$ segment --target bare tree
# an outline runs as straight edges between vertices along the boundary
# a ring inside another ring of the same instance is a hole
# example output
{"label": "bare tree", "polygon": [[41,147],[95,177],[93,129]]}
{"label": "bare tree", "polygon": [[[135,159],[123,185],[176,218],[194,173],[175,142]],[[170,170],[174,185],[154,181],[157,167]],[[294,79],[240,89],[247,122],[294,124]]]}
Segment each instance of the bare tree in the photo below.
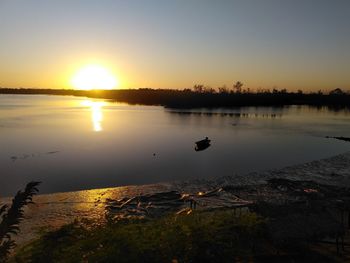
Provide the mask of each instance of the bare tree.
{"label": "bare tree", "polygon": [[200,84],[195,84],[197,85],[194,85],[193,89],[195,92],[202,93],[204,90],[204,86]]}
{"label": "bare tree", "polygon": [[228,93],[229,93],[229,91],[227,87],[225,86],[227,85],[222,85],[224,86],[218,87],[219,94],[220,93],[225,93],[223,94]]}
{"label": "bare tree", "polygon": [[242,91],[243,83],[239,81],[237,81],[237,82],[233,84],[233,88],[236,94],[237,93],[241,93]]}
{"label": "bare tree", "polygon": [[215,89],[207,86],[208,87],[204,87],[203,90],[204,93],[216,93]]}

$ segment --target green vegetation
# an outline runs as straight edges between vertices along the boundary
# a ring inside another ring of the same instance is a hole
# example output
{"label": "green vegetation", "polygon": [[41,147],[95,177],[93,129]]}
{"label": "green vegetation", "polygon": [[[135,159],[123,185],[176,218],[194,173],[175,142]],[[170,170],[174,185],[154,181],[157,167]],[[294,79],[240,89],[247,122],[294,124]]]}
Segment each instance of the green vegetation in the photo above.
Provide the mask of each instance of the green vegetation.
{"label": "green vegetation", "polygon": [[44,234],[38,239],[17,250],[10,262],[177,262],[342,262],[343,259],[337,246],[330,244],[332,253],[325,253],[317,244],[317,240],[321,240],[326,237],[338,237],[343,234],[339,224],[319,211],[304,211],[303,207],[293,206],[269,205],[265,203],[251,209],[256,210],[263,209],[258,213],[246,211],[240,212],[230,209],[195,212],[188,215],[170,215],[159,218],[147,219],[126,219],[97,226],[92,222],[76,222],[64,226],[57,230]]}
{"label": "green vegetation", "polygon": [[168,216],[163,218],[151,220],[137,220],[110,224],[92,228],[76,222],[65,226],[56,231],[48,233],[36,241],[19,250],[13,260],[17,262],[126,262],[171,262],[175,259],[179,262],[232,262],[237,258],[251,258],[257,245],[261,242],[263,235],[265,222],[254,213],[245,213],[238,218],[231,209],[226,211],[206,212],[195,213],[185,216]]}
{"label": "green vegetation", "polygon": [[14,198],[10,207],[6,205],[2,205],[0,208],[0,214],[1,218],[0,225],[0,262],[5,262],[12,248],[14,248],[16,244],[11,235],[16,235],[19,231],[19,224],[22,219],[23,221],[24,214],[23,207],[33,202],[32,201],[33,196],[38,192],[37,186],[41,183],[37,182],[29,182],[24,191],[18,191]]}

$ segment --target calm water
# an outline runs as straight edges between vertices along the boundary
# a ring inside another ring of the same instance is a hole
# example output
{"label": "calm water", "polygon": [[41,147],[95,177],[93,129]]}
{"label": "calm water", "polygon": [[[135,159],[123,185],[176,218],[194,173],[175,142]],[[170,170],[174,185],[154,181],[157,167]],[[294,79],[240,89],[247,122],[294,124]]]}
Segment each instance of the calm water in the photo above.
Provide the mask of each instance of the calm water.
{"label": "calm water", "polygon": [[[253,107],[225,110],[209,110],[179,111],[150,106],[133,106],[100,100],[91,100],[84,98],[54,96],[0,95],[0,196],[11,195],[30,180],[42,180],[41,193],[77,190],[133,184],[139,184],[208,177],[217,177],[281,167],[330,156],[350,150],[350,143],[322,138],[327,135],[334,136],[350,136],[350,114],[346,111],[333,112],[325,109],[319,110],[307,107],[269,108]],[[194,142],[206,136],[212,139],[212,146],[201,152],[194,151]]]}

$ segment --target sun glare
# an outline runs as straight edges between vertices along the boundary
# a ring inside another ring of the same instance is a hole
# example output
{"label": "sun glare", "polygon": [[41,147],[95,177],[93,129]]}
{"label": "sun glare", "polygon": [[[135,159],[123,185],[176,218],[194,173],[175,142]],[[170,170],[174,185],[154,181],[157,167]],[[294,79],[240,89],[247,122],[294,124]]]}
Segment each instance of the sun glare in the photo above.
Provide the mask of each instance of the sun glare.
{"label": "sun glare", "polygon": [[110,71],[103,67],[98,65],[89,65],[80,69],[73,77],[71,81],[72,84],[75,89],[86,90],[91,90],[95,89],[104,90],[108,90],[117,87],[118,83],[115,77]]}
{"label": "sun glare", "polygon": [[90,107],[91,111],[91,118],[93,126],[93,130],[96,132],[99,132],[103,130],[102,125],[103,118],[103,114],[102,109],[106,104],[105,102],[97,101],[86,100],[82,102],[82,104],[83,106]]}

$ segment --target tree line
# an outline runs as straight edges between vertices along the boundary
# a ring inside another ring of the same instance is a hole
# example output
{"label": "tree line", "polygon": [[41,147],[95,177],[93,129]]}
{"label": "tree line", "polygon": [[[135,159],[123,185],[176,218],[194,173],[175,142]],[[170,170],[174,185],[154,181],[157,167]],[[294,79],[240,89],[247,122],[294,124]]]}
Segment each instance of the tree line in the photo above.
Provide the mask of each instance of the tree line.
{"label": "tree line", "polygon": [[17,89],[4,88],[0,88],[0,94],[34,94],[65,95],[82,96],[92,98],[97,98],[110,99],[115,101],[124,102],[131,104],[158,105],[174,108],[223,107],[256,106],[272,106],[295,105],[329,106],[334,108],[339,107],[350,107],[350,93],[342,90],[338,88],[326,93],[320,91],[304,93],[303,91],[290,92],[285,89],[259,89],[255,91],[245,88],[243,82],[237,81],[229,88],[224,86],[217,89],[212,88],[199,84],[194,85],[192,89],[187,88],[182,90],[166,89],[154,89],[146,88],[136,89],[104,90],[93,90],[89,91],[83,90],[53,89],[25,89],[21,88]]}
{"label": "tree line", "polygon": [[[206,86],[202,84],[195,84],[192,89],[184,89],[184,90],[196,92],[201,93],[210,93],[233,94],[251,93],[264,94],[284,94],[291,93],[304,94],[303,90],[300,89],[295,92],[289,92],[286,88],[280,89],[273,87],[272,89],[266,88],[267,89],[259,88],[254,91],[248,87],[246,89],[243,82],[237,81],[230,87],[225,85],[217,87],[216,89],[209,86]],[[346,91],[346,92],[339,88],[337,88],[327,92],[322,92],[321,90],[308,92],[308,94],[329,95],[349,95],[350,91]]]}

